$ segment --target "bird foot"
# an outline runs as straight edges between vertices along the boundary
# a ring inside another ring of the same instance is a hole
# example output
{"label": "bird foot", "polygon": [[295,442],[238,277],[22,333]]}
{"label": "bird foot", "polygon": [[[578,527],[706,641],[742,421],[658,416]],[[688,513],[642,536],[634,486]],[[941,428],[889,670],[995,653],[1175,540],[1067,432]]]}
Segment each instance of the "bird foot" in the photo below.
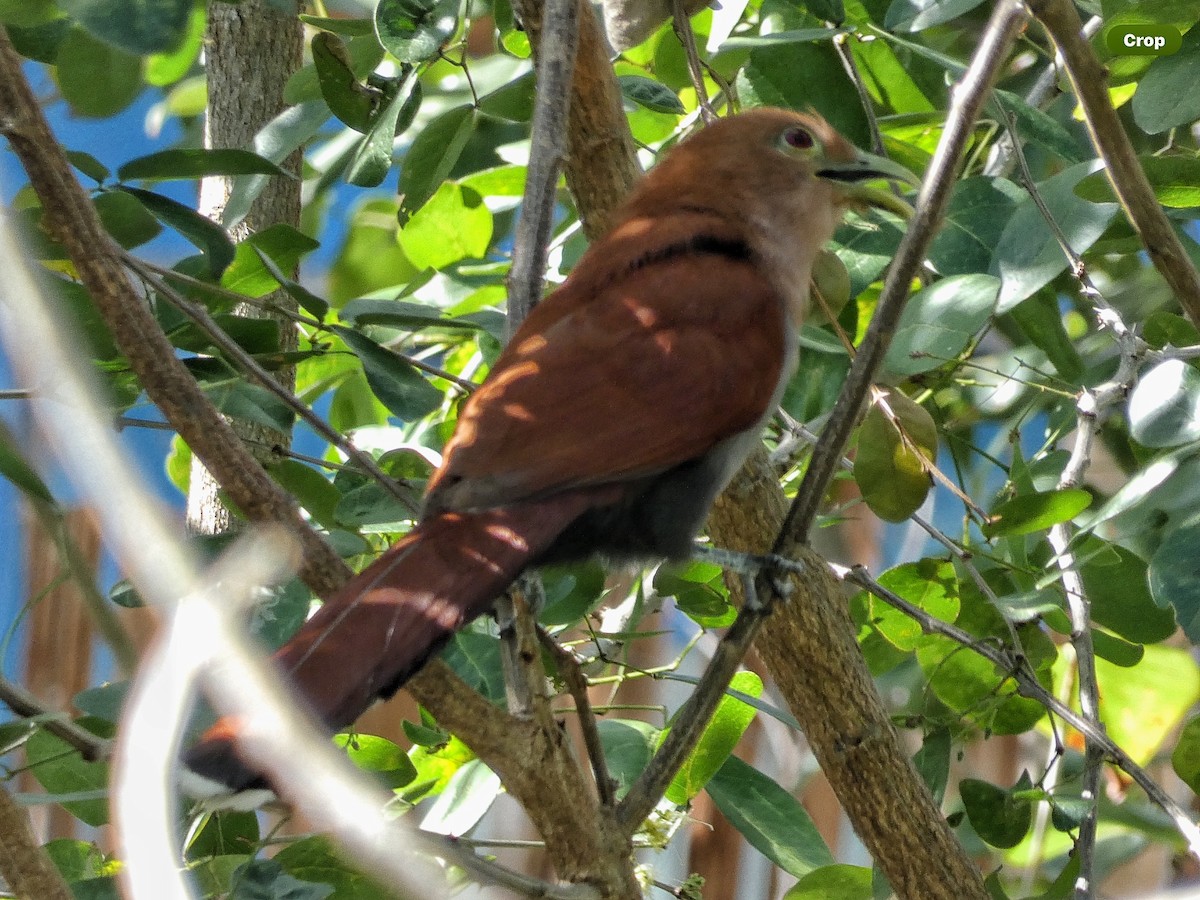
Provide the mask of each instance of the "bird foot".
{"label": "bird foot", "polygon": [[[806,571],[805,564],[797,560],[790,559],[774,554],[752,554],[704,545],[693,545],[692,558],[712,563],[738,575],[748,584],[752,584],[753,579],[763,574],[770,578],[772,587],[776,595],[786,599],[793,593],[792,585],[785,579],[779,576],[783,573],[802,573]],[[748,597],[755,595],[748,593]]]}

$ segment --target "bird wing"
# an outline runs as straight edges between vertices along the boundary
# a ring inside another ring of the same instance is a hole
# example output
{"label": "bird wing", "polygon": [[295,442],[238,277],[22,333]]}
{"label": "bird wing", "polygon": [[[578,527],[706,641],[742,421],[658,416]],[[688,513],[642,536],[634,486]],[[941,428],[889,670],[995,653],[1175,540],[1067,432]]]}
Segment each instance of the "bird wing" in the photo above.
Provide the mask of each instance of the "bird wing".
{"label": "bird wing", "polygon": [[601,272],[595,277],[574,278],[535,309],[478,391],[467,401],[427,498],[430,509],[475,509],[535,498],[559,491],[652,475],[701,456],[723,440],[756,426],[770,410],[788,357],[790,338],[782,300],[753,262],[744,246],[692,246],[645,253],[625,273]]}

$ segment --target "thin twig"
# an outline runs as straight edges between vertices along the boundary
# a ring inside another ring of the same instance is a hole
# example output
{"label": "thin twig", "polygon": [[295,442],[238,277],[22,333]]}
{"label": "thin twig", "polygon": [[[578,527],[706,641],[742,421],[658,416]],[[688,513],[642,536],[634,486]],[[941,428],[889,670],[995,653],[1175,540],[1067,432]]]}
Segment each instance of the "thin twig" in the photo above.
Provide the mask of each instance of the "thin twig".
{"label": "thin twig", "polygon": [[1107,73],[1083,36],[1083,26],[1072,0],[1029,0],[1029,8],[1042,24],[1059,52],[1084,115],[1085,122],[1117,198],[1141,240],[1154,266],[1160,272],[1193,323],[1200,323],[1200,276],[1159,203],[1109,97]]}
{"label": "thin twig", "polygon": [[610,809],[615,804],[614,783],[608,771],[603,748],[588,694],[588,682],[577,659],[557,642],[554,637],[539,627],[538,634],[541,644],[552,656],[575,704],[575,711],[578,717],[585,747],[593,773],[601,805]]}
{"label": "thin twig", "polygon": [[674,31],[684,48],[690,77],[696,94],[698,107],[705,124],[709,125],[717,120],[717,115],[711,105],[704,82],[704,72],[698,51],[694,33],[683,0],[672,0],[672,23]]}
{"label": "thin twig", "polygon": [[917,200],[915,212],[893,261],[871,322],[804,477],[773,552],[787,556],[790,545],[805,542],[861,410],[872,381],[891,342],[912,281],[943,218],[961,155],[970,137],[973,126],[1026,15],[1018,0],[1004,0],[997,4],[968,69],[954,89],[946,123]]}
{"label": "thin twig", "polygon": [[1092,721],[1076,712],[1045,689],[1032,674],[1005,650],[988,641],[982,641],[956,626],[938,619],[881,585],[861,566],[848,568],[833,566],[833,570],[838,577],[869,592],[919,623],[925,632],[947,637],[992,663],[1001,671],[1013,678],[1021,695],[1035,700],[1102,749],[1105,756],[1142,788],[1150,799],[1170,816],[1187,844],[1189,852],[1200,861],[1200,830],[1185,809],[1172,798],[1116,743]]}
{"label": "thin twig", "polygon": [[112,741],[100,737],[76,724],[67,713],[50,710],[28,690],[0,675],[0,700],[20,717],[37,720],[38,726],[53,734],[78,751],[85,761],[95,761],[106,759],[111,752]]}
{"label": "thin twig", "polygon": [[351,441],[331,427],[307,405],[270,375],[252,355],[246,351],[223,330],[203,307],[191,301],[148,271],[136,257],[125,253],[124,262],[141,277],[148,280],[159,294],[200,328],[229,361],[280,400],[319,435],[344,453],[360,468],[410,511],[415,513],[421,505],[412,487],[406,483],[399,482],[382,471],[372,457],[355,446]]}

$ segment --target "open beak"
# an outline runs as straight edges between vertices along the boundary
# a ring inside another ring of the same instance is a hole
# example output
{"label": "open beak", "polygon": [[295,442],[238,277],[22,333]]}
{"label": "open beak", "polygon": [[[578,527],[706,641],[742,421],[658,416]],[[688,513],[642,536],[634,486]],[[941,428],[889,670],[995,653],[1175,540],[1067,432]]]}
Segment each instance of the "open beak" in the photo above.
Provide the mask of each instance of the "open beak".
{"label": "open beak", "polygon": [[921,180],[906,168],[886,158],[862,151],[856,151],[854,158],[847,161],[827,160],[817,170],[817,175],[822,178],[840,183],[848,199],[890,211],[907,220],[913,215],[912,207],[907,203],[887,190],[869,186],[866,182],[882,179],[919,186]]}

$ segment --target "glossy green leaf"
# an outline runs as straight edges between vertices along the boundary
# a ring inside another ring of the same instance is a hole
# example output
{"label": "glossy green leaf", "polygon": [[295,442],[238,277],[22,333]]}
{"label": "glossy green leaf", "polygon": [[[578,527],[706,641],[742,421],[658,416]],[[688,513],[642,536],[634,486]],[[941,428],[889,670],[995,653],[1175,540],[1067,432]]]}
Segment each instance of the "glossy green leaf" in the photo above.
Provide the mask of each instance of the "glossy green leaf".
{"label": "glossy green leaf", "polygon": [[[1153,645],[1145,647],[1145,659],[1132,669],[1117,666],[1098,658],[1096,665],[1100,694],[1100,716],[1110,737],[1140,765],[1149,763],[1200,698],[1200,673],[1189,649]],[[1061,673],[1061,663],[1055,671]]]}
{"label": "glossy green leaf", "polygon": [[636,75],[624,75],[617,78],[622,95],[627,99],[650,110],[663,113],[682,115],[687,111],[675,92],[662,83],[647,77]]}
{"label": "glossy green leaf", "polygon": [[169,51],[177,47],[185,38],[194,0],[58,0],[59,7],[95,36],[129,53],[140,55]]}
{"label": "glossy green leaf", "polygon": [[[230,895],[230,900],[267,900],[271,898],[283,898],[287,900],[325,900],[337,892],[335,885],[298,878],[286,871],[277,859],[255,858],[241,864],[228,879],[230,885],[236,884],[236,891]],[[339,885],[345,883],[352,889],[365,879],[350,872],[339,873],[330,868],[338,862],[337,857],[329,857],[328,862],[319,867],[313,862],[306,873],[318,878],[324,872]],[[222,893],[228,889],[228,885],[221,885],[213,888],[212,893]],[[368,894],[363,897],[381,897],[381,894]]]}
{"label": "glossy green leaf", "polygon": [[753,49],[753,48],[776,47],[783,45],[831,40],[844,31],[840,29],[826,28],[811,28],[807,29],[784,30],[758,35],[733,35],[719,46],[722,51],[730,49],[741,48]]}
{"label": "glossy green leaf", "polygon": [[1126,548],[1113,544],[1106,544],[1093,536],[1081,542],[1077,552],[1079,558],[1084,560],[1081,570],[1085,590],[1091,603],[1092,620],[1127,640],[1136,643],[1154,643],[1164,640],[1176,631],[1174,608],[1157,604],[1151,592],[1147,563]]}
{"label": "glossy green leaf", "polygon": [[[1066,270],[1068,262],[1054,235],[1033,200],[1027,197],[1016,208],[1004,229],[997,245],[991,271],[1003,280],[998,303],[999,314],[1008,311]],[[1082,254],[1101,236],[1117,212],[1117,204],[1093,204],[1075,195],[1074,186],[1098,166],[1095,160],[1074,165],[1038,184],[1040,195],[1074,251]]]}
{"label": "glossy green leaf", "polygon": [[376,34],[386,50],[402,62],[412,64],[420,63],[433,59],[458,28],[459,0],[380,0],[375,11]]}
{"label": "glossy green leaf", "polygon": [[322,97],[336,117],[346,125],[360,132],[366,132],[372,115],[380,98],[377,92],[373,92],[359,83],[344,43],[335,35],[325,31],[314,36],[311,45],[312,56]]}
{"label": "glossy green leaf", "polygon": [[533,71],[530,70],[500,86],[493,91],[481,97],[479,103],[479,110],[488,115],[514,122],[529,122],[532,118],[535,99],[536,84]]}
{"label": "glossy green leaf", "polygon": [[999,280],[989,275],[970,274],[943,279],[913,295],[906,304],[884,363],[885,369],[903,375],[912,375],[937,368],[956,358],[985,326],[993,313],[1000,286]]}
{"label": "glossy green leaf", "polygon": [[929,413],[898,390],[888,389],[882,401],[872,404],[859,430],[854,476],[865,501],[874,513],[886,521],[902,521],[921,507],[932,485],[927,466],[937,457],[937,429]]}
{"label": "glossy green leaf", "polygon": [[344,323],[359,326],[378,324],[415,331],[427,327],[445,328],[453,330],[480,331],[480,325],[473,320],[462,318],[448,318],[441,310],[421,304],[403,301],[364,298],[350,301],[340,310],[340,318]]}
{"label": "glossy green leaf", "polygon": [[205,394],[217,409],[229,416],[256,423],[284,433],[291,428],[294,418],[294,412],[271,392],[255,384],[236,379],[229,379],[201,385]]}
{"label": "glossy green leaf", "polygon": [[889,30],[905,32],[916,32],[951,21],[979,6],[984,0],[893,0],[885,15],[883,26]]}
{"label": "glossy green leaf", "polygon": [[1200,119],[1200,93],[1194,89],[1200,78],[1200,30],[1193,26],[1183,37],[1182,47],[1177,53],[1155,59],[1140,80],[1132,104],[1134,122],[1147,133],[1156,134]]}
{"label": "glossy green leaf", "polygon": [[972,177],[958,182],[952,195],[945,223],[933,241],[929,254],[930,261],[944,276],[985,271],[988,267],[1003,228],[1025,192],[1007,179]]}
{"label": "glossy green leaf", "polygon": [[924,736],[921,747],[913,757],[913,764],[938,803],[942,802],[949,779],[949,772],[952,750],[952,743],[949,728],[939,727]]}
{"label": "glossy green leaf", "polygon": [[57,18],[35,26],[21,27],[10,24],[6,26],[6,31],[17,53],[24,57],[51,65],[56,64],[62,44],[72,29],[72,22],[66,18]]}
{"label": "glossy green leaf", "polygon": [[1056,524],[1069,521],[1090,505],[1093,496],[1083,489],[1064,489],[1020,495],[1004,502],[994,509],[983,531],[990,537],[1023,535],[1046,529]]}
{"label": "glossy green leaf", "polygon": [[[691,801],[707,784],[728,758],[755,717],[755,710],[739,698],[726,694],[720,701],[712,718],[696,746],[680,768],[665,793],[667,799],[681,806]],[[730,683],[731,688],[755,697],[761,696],[763,687],[761,679],[751,671],[736,673]]]}
{"label": "glossy green leaf", "polygon": [[1023,774],[1021,780],[1012,792],[983,781],[969,778],[961,781],[959,787],[964,806],[972,826],[980,837],[990,845],[1006,849],[1016,846],[1026,835],[1032,822],[1033,804],[1028,800],[1014,795],[1017,790],[1026,790],[1030,787],[1027,774]]}
{"label": "glossy green leaf", "polygon": [[1091,149],[1073,136],[1063,125],[1039,108],[1028,104],[1021,96],[1007,91],[995,89],[993,103],[1014,120],[1017,133],[1024,143],[1035,145],[1049,151],[1069,163],[1076,163],[1093,158]]}
{"label": "glossy green leaf", "polygon": [[1182,781],[1195,793],[1200,793],[1200,717],[1194,717],[1183,727],[1171,757],[1172,768]]}
{"label": "glossy green leaf", "polygon": [[73,28],[60,45],[56,70],[58,83],[63,97],[79,115],[96,118],[105,118],[114,115],[129,106],[141,91],[142,83],[140,58],[99,40],[80,28]]}
{"label": "glossy green leaf", "polygon": [[334,511],[342,498],[341,493],[330,480],[315,468],[295,460],[285,459],[270,466],[268,470],[273,479],[288,491],[316,522],[327,529],[335,526]]}
{"label": "glossy green leaf", "polygon": [[197,179],[214,175],[228,176],[250,174],[280,175],[286,177],[293,177],[274,163],[250,151],[238,149],[187,148],[167,150],[136,158],[124,164],[118,169],[117,176],[123,182],[137,179],[156,181],[182,179]]}
{"label": "glossy green leaf", "polygon": [[277,269],[286,272],[294,271],[303,256],[319,247],[318,242],[289,225],[278,223],[251,235],[237,245],[234,258],[221,277],[221,287],[252,297],[259,297],[277,290],[280,286],[274,275],[264,266],[260,254],[270,257]]}
{"label": "glossy green leaf", "polygon": [[1092,629],[1093,647],[1097,656],[1117,666],[1125,668],[1135,666],[1144,659],[1145,649],[1141,644],[1128,642],[1121,638],[1098,629]]}
{"label": "glossy green leaf", "polygon": [[397,789],[409,784],[417,777],[417,770],[406,751],[393,742],[374,735],[359,733],[350,734],[342,733],[334,736],[334,743],[348,754],[349,759],[361,770],[372,773],[390,789]]}
{"label": "glossy green leaf", "polygon": [[1171,447],[1200,440],[1200,372],[1178,359],[1167,359],[1144,372],[1128,399],[1129,430],[1135,440],[1147,447]]}
{"label": "glossy green leaf", "polygon": [[1083,377],[1083,364],[1078,351],[1065,329],[1056,293],[1047,287],[1013,308],[1009,313],[1032,344],[1042,350],[1053,365],[1061,378],[1074,383]]}
{"label": "glossy green leaf", "polygon": [[346,177],[351,184],[362,187],[373,187],[381,184],[390,172],[396,133],[406,106],[416,90],[416,70],[405,78],[381,112],[371,121],[369,130],[360,143],[357,151],[349,164]]}
{"label": "glossy green leaf", "polygon": [[465,764],[455,773],[446,787],[437,797],[420,822],[421,831],[447,835],[464,835],[469,833],[490,809],[502,792],[502,787],[499,777],[480,760],[476,759]]}
{"label": "glossy green leaf", "polygon": [[656,591],[663,596],[673,597],[680,611],[704,628],[719,628],[731,624],[736,615],[736,609],[730,601],[722,570],[712,563],[694,560],[681,563],[668,563],[660,566],[655,574],[653,583]]}
{"label": "glossy green leaf", "polygon": [[430,199],[405,223],[398,236],[399,243],[410,261],[419,268],[442,269],[463,259],[480,259],[486,255],[493,233],[493,217],[478,192],[455,183],[448,182],[441,185]]}
{"label": "glossy green leaf", "polygon": [[1200,547],[1200,523],[1193,523],[1170,531],[1157,549],[1149,564],[1148,575],[1151,595],[1159,606],[1173,608],[1181,627],[1192,643],[1200,643],[1200,570],[1196,562],[1197,547]]}
{"label": "glossy green leaf", "polygon": [[[883,573],[878,580],[881,585],[938,619],[952,623],[957,617],[959,610],[956,572],[949,561],[926,558],[917,562],[902,564]],[[924,633],[919,623],[904,613],[872,596],[869,600],[870,622],[889,642],[902,651],[914,651],[920,643]]]}
{"label": "glossy green leaf", "polygon": [[[1164,156],[1145,155],[1138,158],[1139,162],[1149,181],[1159,202],[1166,207],[1177,208],[1200,207],[1200,159],[1190,156]],[[1116,199],[1106,171],[1100,171],[1086,177],[1076,186],[1076,193],[1081,197],[1093,202],[1112,202]]]}
{"label": "glossy green leaf", "polygon": [[263,250],[257,246],[251,245],[264,268],[286,293],[296,301],[298,306],[322,322],[329,310],[329,303],[286,275],[275,261]]}
{"label": "glossy green leaf", "polygon": [[449,110],[431,122],[417,135],[402,162],[398,187],[403,211],[410,215],[428,200],[451,172],[475,127],[477,114],[471,105],[463,105]]}
{"label": "glossy green leaf", "polygon": [[138,200],[128,194],[118,191],[106,191],[94,197],[93,202],[101,222],[105,229],[122,247],[129,249],[139,246],[151,240],[161,232],[161,225]]}
{"label": "glossy green leaf", "polygon": [[253,812],[228,811],[214,812],[186,847],[188,858],[193,860],[213,856],[252,853],[260,838],[257,816]]}
{"label": "glossy green leaf", "polygon": [[[104,762],[85,762],[77,751],[60,738],[42,729],[33,733],[25,744],[27,765],[38,783],[51,795],[85,795],[100,791],[101,795],[98,799],[67,800],[61,803],[74,817],[95,828],[108,823],[109,817],[108,803],[105,795],[108,789],[108,764]],[[96,720],[79,720],[78,724],[85,725]]]}
{"label": "glossy green leaf", "polygon": [[339,525],[371,531],[380,530],[364,526],[389,526],[384,530],[394,531],[400,524],[413,518],[415,512],[378,483],[371,481],[349,490],[337,502],[333,515],[334,520]]}
{"label": "glossy green leaf", "polygon": [[385,348],[362,333],[343,326],[331,326],[362,362],[366,376],[372,390],[392,414],[405,421],[417,420],[439,407],[443,395],[406,360],[398,354]]}
{"label": "glossy green leaf", "polygon": [[639,720],[602,719],[596,723],[609,773],[615,784],[615,796],[622,799],[648,765],[657,742],[658,729]]}
{"label": "glossy green leaf", "polygon": [[163,87],[173,84],[185,77],[197,62],[202,48],[207,21],[206,10],[202,4],[195,4],[191,9],[182,40],[176,47],[152,54],[147,58],[145,72],[146,82],[152,86]]}
{"label": "glossy green leaf", "polygon": [[[870,136],[866,118],[859,103],[844,102],[853,92],[840,59],[830,41],[789,43],[753,50],[747,63],[738,74],[736,80],[737,92],[745,106],[765,105],[801,109],[811,106],[824,117],[846,138],[859,146],[870,146]],[[796,78],[796,72],[804,72],[805,78]]]}
{"label": "glossy green leaf", "polygon": [[191,208],[160,194],[123,185],[122,190],[137,198],[160,222],[176,230],[205,254],[211,275],[218,278],[234,258],[234,246],[225,230],[220,226]]}
{"label": "glossy green leaf", "polygon": [[[303,882],[331,885],[334,889],[334,893],[323,895],[350,898],[356,900],[391,900],[395,895],[372,879],[345,865],[344,861],[324,837],[309,837],[285,845],[269,860],[256,860],[251,864],[256,867],[261,863],[273,862],[282,867],[287,873]],[[268,897],[278,896],[276,892],[278,881],[270,880]],[[302,900],[323,900],[321,893],[314,893],[311,897],[305,896]],[[294,884],[284,884],[285,890],[297,890]]]}
{"label": "glossy green leaf", "polygon": [[800,878],[798,882],[784,894],[783,900],[874,900],[872,869],[845,864],[831,864],[819,868]]}
{"label": "glossy green leaf", "polygon": [[749,843],[776,865],[793,876],[802,877],[818,868],[832,864],[832,855],[800,802],[774,780],[741,759],[730,756],[708,783],[707,791],[717,808]]}

